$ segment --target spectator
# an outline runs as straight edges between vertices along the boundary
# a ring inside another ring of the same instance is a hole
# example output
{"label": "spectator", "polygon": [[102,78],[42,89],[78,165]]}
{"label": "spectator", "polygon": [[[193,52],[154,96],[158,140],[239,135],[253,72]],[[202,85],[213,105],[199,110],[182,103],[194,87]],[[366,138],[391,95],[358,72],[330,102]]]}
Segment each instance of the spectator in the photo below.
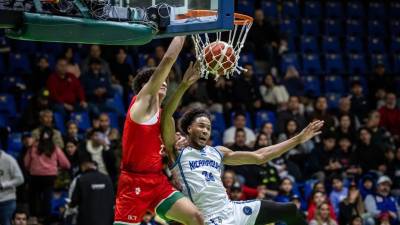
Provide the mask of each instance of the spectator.
{"label": "spectator", "polygon": [[277,85],[275,80],[273,76],[271,74],[267,74],[264,78],[263,82],[259,89],[260,89],[260,93],[263,100],[264,104],[266,104],[268,108],[276,109],[280,110],[286,108],[287,103],[289,99],[289,95],[284,85]]}
{"label": "spectator", "polygon": [[11,224],[14,225],[28,225],[28,213],[22,210],[18,209],[13,213]]}
{"label": "spectator", "polygon": [[342,200],[346,198],[348,194],[348,190],[347,187],[344,187],[343,181],[341,177],[338,175],[334,176],[333,176],[331,180],[332,182],[332,191],[330,194],[330,202],[334,208],[336,216],[337,215],[339,215],[340,208],[339,205]]}
{"label": "spectator", "polygon": [[386,96],[385,106],[379,109],[380,117],[381,115],[380,125],[384,127],[392,134],[394,139],[398,142],[400,141],[400,109],[397,108],[397,102],[396,95],[393,93],[388,93]]}
{"label": "spectator", "polygon": [[359,191],[355,185],[352,185],[349,190],[347,195],[346,198],[341,201],[339,205],[339,224],[342,225],[351,225],[351,220],[353,217],[360,216],[364,216],[366,212],[364,203],[361,196]]}
{"label": "spectator", "polygon": [[111,71],[108,62],[101,57],[102,52],[100,46],[98,45],[91,45],[90,48],[89,56],[86,58],[84,60],[81,64],[81,68],[82,74],[86,74],[90,69],[90,61],[93,59],[99,60],[102,66],[101,67],[101,73],[111,75]]}
{"label": "spectator", "polygon": [[372,174],[367,174],[362,177],[361,178],[359,184],[360,182],[360,186],[359,188],[361,195],[363,199],[364,201],[367,195],[373,194],[374,188],[375,188],[374,179],[371,175]]}
{"label": "spectator", "polygon": [[109,175],[112,181],[116,181],[117,170],[116,167],[115,156],[113,150],[108,148],[106,144],[106,139],[104,135],[100,129],[92,129],[88,135],[88,140],[80,145],[79,150],[79,158],[91,158],[97,165],[98,171],[106,175]]}
{"label": "spectator", "polygon": [[371,133],[368,128],[361,128],[358,133],[359,135],[359,143],[355,149],[353,161],[361,166],[363,173],[366,173],[372,170],[377,171],[384,171],[383,166],[384,168],[384,156],[383,151],[380,146],[378,146],[374,143],[372,141]]}
{"label": "spectator", "polygon": [[51,73],[50,65],[49,64],[48,57],[44,55],[40,56],[39,56],[36,64],[33,69],[33,72],[28,85],[29,89],[34,93],[38,93],[38,92],[46,87],[46,82],[48,79]]}
{"label": "spectator", "polygon": [[99,127],[102,131],[102,132],[105,137],[106,143],[109,147],[110,145],[114,146],[118,144],[119,143],[117,143],[120,138],[120,136],[119,131],[115,128],[111,128],[110,123],[110,119],[108,114],[106,113],[101,113],[99,117],[100,127]]}
{"label": "spectator", "polygon": [[87,104],[85,100],[85,94],[82,86],[80,81],[72,74],[67,71],[67,62],[64,58],[60,58],[57,62],[55,72],[51,75],[47,81],[47,87],[50,92],[50,98],[54,103],[54,109],[59,112],[66,116],[68,112],[76,111],[77,110],[81,110],[87,107]]}
{"label": "spectator", "polygon": [[283,111],[278,114],[277,127],[278,132],[284,132],[285,128],[285,123],[289,120],[295,120],[300,129],[302,129],[306,124],[306,120],[302,111],[301,110],[301,104],[299,96],[290,96],[289,98],[288,105],[288,109]]}
{"label": "spectator", "polygon": [[244,130],[246,134],[246,145],[249,146],[255,145],[254,144],[256,138],[254,132],[250,129],[246,127],[246,116],[245,114],[240,112],[236,112],[234,116],[233,126],[232,126],[224,131],[223,140],[224,145],[227,146],[232,145],[234,142],[234,138],[236,133],[236,129],[244,129]]}
{"label": "spectator", "polygon": [[361,216],[356,216],[352,217],[349,221],[351,222],[347,223],[347,222],[343,224],[348,225],[346,224],[351,225],[363,225],[363,220]]}
{"label": "spectator", "polygon": [[330,213],[329,209],[330,210],[329,204],[326,202],[325,202],[318,206],[318,209],[316,213],[315,218],[310,221],[309,225],[337,225],[337,223],[333,217],[331,217]]}
{"label": "spectator", "polygon": [[294,66],[289,66],[287,69],[283,82],[283,84],[286,88],[290,96],[303,96],[304,94],[304,84],[297,70]]}
{"label": "spectator", "polygon": [[67,47],[64,52],[62,56],[63,57],[67,60],[67,64],[68,64],[66,69],[67,71],[68,72],[74,75],[78,78],[80,77],[81,73],[80,68],[76,60],[76,55],[75,55],[73,47]]}
{"label": "spectator", "polygon": [[29,187],[28,182],[25,181],[29,179],[28,178],[29,174],[24,165],[24,158],[29,149],[33,146],[34,142],[34,140],[31,135],[32,134],[28,132],[23,134],[21,138],[22,143],[22,147],[16,159],[23,175],[25,182],[21,185],[17,187],[17,205],[21,207],[21,208],[28,209],[29,199],[28,192],[29,194]]}
{"label": "spectator", "polygon": [[274,131],[274,125],[270,122],[266,122],[261,126],[260,133],[265,134],[267,138],[268,143],[272,144],[276,143],[277,139],[276,135]]}
{"label": "spectator", "polygon": [[23,112],[21,118],[25,118],[20,123],[21,130],[26,131],[30,131],[40,125],[39,114],[40,111],[45,110],[50,110],[51,106],[49,101],[49,97],[50,93],[47,89],[43,89],[36,95],[32,97],[29,101],[27,106]]}
{"label": "spectator", "polygon": [[[237,191],[234,194],[233,198],[239,198],[243,200],[248,199],[253,199],[257,197],[259,193],[257,189],[248,187],[239,183],[236,178],[235,175],[234,171],[229,170],[225,170],[222,179],[224,187],[225,187],[229,197],[232,198],[231,193]],[[237,193],[238,189],[240,189],[239,192],[241,193]]]}
{"label": "spectator", "polygon": [[335,121],[334,116],[331,115],[328,111],[328,109],[327,98],[323,96],[319,96],[316,101],[314,105],[314,112],[310,114],[309,119],[309,121],[319,120],[323,120],[325,122],[323,132],[326,132],[333,129],[335,125]]}
{"label": "spectator", "polygon": [[368,195],[365,200],[365,203],[367,211],[370,214],[377,220],[386,214],[389,217],[391,225],[394,225],[399,223],[400,208],[395,198],[392,196],[390,194],[392,183],[391,179],[386,176],[380,176],[377,182],[377,186],[376,193]]}
{"label": "spectator", "polygon": [[351,111],[357,118],[361,123],[364,123],[364,121],[369,111],[369,107],[368,102],[364,95],[363,91],[363,87],[359,81],[354,81],[351,85],[351,97],[350,95],[351,101]]}
{"label": "spectator", "polygon": [[50,221],[46,221],[50,218],[50,202],[55,181],[59,171],[59,167],[63,169],[70,169],[70,164],[60,147],[53,143],[53,129],[44,127],[40,129],[38,141],[30,148],[24,158],[24,164],[30,175],[29,183],[30,191],[29,197],[31,214],[32,215],[37,218],[44,219],[46,224]]}
{"label": "spectator", "polygon": [[392,171],[389,172],[390,177],[392,177],[393,183],[392,189],[395,196],[400,196],[400,147],[398,147],[395,153],[394,167]]}
{"label": "spectator", "polygon": [[283,178],[281,181],[278,194],[275,198],[274,201],[286,203],[292,201],[292,196],[296,195],[295,194],[293,190],[293,184],[291,179],[289,178]]}
{"label": "spectator", "polygon": [[11,225],[10,221],[13,213],[16,208],[16,188],[24,182],[24,178],[16,160],[13,157],[2,150],[0,150],[0,224],[5,225]]}
{"label": "spectator", "polygon": [[100,172],[96,168],[96,163],[89,158],[82,158],[80,165],[82,173],[80,176],[76,177],[72,183],[70,192],[72,193],[71,200],[69,207],[78,207],[77,225],[86,225],[90,224],[103,225],[109,225],[113,223],[113,218],[114,212],[113,208],[114,202],[114,191],[112,182],[108,176]]}
{"label": "spectator", "polygon": [[78,134],[79,130],[77,123],[74,121],[69,121],[68,123],[67,121],[66,127],[67,131],[65,136],[64,137],[64,142],[65,144],[66,140],[73,140],[78,143],[82,140],[81,139],[79,133]]}
{"label": "spectator", "polygon": [[229,147],[235,151],[250,151],[253,149],[246,145],[246,133],[244,129],[238,128],[235,133],[235,141],[233,145]]}
{"label": "spectator", "polygon": [[139,224],[142,225],[162,225],[159,223],[154,220],[154,217],[151,212],[147,212],[143,217],[143,219],[141,223]]}
{"label": "spectator", "polygon": [[360,174],[361,176],[362,171],[360,166],[358,165],[353,163],[353,158],[354,150],[352,145],[352,141],[347,136],[343,136],[338,139],[339,157],[339,162],[342,166],[342,170],[341,170],[344,174],[345,178],[353,178],[357,177],[358,178]]}
{"label": "spectator", "polygon": [[58,147],[63,149],[64,145],[61,133],[56,129],[53,128],[53,114],[51,110],[43,110],[39,112],[40,121],[41,125],[32,131],[32,137],[37,141],[39,140],[41,131],[44,129],[51,129],[52,131],[52,140],[53,144],[58,146]]}
{"label": "spectator", "polygon": [[242,76],[235,77],[233,80],[232,94],[231,99],[233,103],[235,108],[239,110],[246,110],[252,112],[260,108],[262,103],[260,94],[259,89],[259,85],[257,79],[254,75],[253,67],[250,63],[243,66],[247,71],[243,72]]}
{"label": "spectator", "polygon": [[[285,121],[285,125],[283,133],[281,133],[278,137],[278,142],[282,142],[287,140],[293,137],[298,134],[298,133],[301,129],[298,124],[296,120],[292,119],[288,119],[290,120]],[[304,155],[309,153],[311,150],[313,146],[311,141],[309,141],[294,147],[289,153],[288,151],[288,155],[292,156],[297,155],[301,155],[301,157],[304,157]]]}
{"label": "spectator", "polygon": [[375,110],[374,110],[369,113],[367,122],[366,123],[366,127],[370,129],[372,136],[372,142],[379,146],[389,146],[393,144],[391,139],[391,134],[384,128],[380,125],[380,121],[381,116],[379,112]]}
{"label": "spectator", "polygon": [[375,67],[374,69],[374,73],[368,77],[368,85],[370,93],[370,98],[369,98],[371,102],[376,102],[378,96],[383,92],[383,93],[388,92],[392,92],[396,91],[395,84],[396,83],[392,75],[387,73],[385,67],[383,63],[378,63]]}
{"label": "spectator", "polygon": [[342,115],[347,115],[350,117],[352,126],[357,129],[358,128],[360,127],[360,122],[354,114],[352,113],[351,108],[351,97],[349,96],[344,96],[339,99],[339,103],[338,108],[336,115],[336,117],[340,117]]}
{"label": "spectator", "polygon": [[355,131],[354,127],[352,123],[351,116],[348,114],[343,114],[339,116],[339,122],[338,126],[336,130],[336,137],[339,138],[344,137],[348,137],[351,141],[355,141],[356,139]]}
{"label": "spectator", "polygon": [[328,204],[328,209],[327,209],[329,213],[328,213],[333,220],[336,220],[336,215],[333,208],[327,201],[327,197],[325,193],[320,191],[317,191],[313,193],[311,201],[308,208],[307,220],[310,221],[314,219],[316,219],[316,215],[318,215],[318,209],[324,204]]}
{"label": "spectator", "polygon": [[336,141],[335,137],[333,133],[325,133],[323,136],[322,146],[317,146],[313,151],[310,156],[308,163],[309,170],[310,174],[316,177],[320,180],[323,180],[331,175],[331,174],[340,172],[342,168],[340,161],[339,155],[336,146]]}
{"label": "spectator", "polygon": [[83,74],[81,81],[85,89],[87,98],[91,112],[95,115],[99,115],[102,111],[115,111],[115,107],[110,104],[107,100],[113,98],[114,94],[111,84],[110,76],[101,72],[102,70],[102,65],[100,59],[92,59],[89,63],[90,68],[89,68],[88,72]]}
{"label": "spectator", "polygon": [[126,90],[130,90],[132,86],[129,86],[129,79],[133,79],[135,74],[134,73],[134,69],[130,63],[128,61],[128,56],[125,48],[118,48],[117,53],[116,51],[115,59],[111,64],[112,77],[111,80],[115,89],[119,89],[122,87]]}
{"label": "spectator", "polygon": [[69,172],[70,177],[74,177],[78,174],[79,170],[79,155],[78,148],[79,142],[78,142],[74,139],[66,139],[65,142],[65,154],[69,161],[71,165]]}

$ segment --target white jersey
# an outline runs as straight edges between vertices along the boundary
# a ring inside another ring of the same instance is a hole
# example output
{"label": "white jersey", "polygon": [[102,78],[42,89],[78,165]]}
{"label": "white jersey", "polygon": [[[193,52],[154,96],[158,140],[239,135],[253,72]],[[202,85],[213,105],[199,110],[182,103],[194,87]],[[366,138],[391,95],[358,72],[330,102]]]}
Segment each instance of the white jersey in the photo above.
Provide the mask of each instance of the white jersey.
{"label": "white jersey", "polygon": [[181,151],[172,168],[172,171],[176,174],[181,185],[182,193],[189,197],[194,204],[198,207],[205,217],[207,217],[222,211],[227,204],[229,204],[229,199],[221,179],[222,163],[223,156],[221,152],[215,148],[210,146],[205,146],[201,151],[190,147],[185,148]]}

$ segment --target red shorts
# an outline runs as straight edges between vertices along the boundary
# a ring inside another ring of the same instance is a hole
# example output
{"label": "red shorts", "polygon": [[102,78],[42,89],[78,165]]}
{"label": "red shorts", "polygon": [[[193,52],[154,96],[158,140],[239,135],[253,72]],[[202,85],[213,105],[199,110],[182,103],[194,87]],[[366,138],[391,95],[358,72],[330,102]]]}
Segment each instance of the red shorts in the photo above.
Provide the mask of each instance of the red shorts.
{"label": "red shorts", "polygon": [[154,211],[157,206],[164,200],[176,192],[175,188],[170,184],[167,178],[164,174],[142,174],[130,173],[122,171],[118,183],[118,188],[115,209],[115,213],[114,224],[125,224],[140,223],[147,210]]}

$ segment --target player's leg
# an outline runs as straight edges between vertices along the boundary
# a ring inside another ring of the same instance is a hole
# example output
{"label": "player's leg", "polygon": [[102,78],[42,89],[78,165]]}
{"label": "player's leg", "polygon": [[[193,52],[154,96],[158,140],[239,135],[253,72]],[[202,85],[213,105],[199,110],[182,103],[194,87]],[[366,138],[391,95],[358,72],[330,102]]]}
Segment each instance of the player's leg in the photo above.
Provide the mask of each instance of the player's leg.
{"label": "player's leg", "polygon": [[156,207],[156,211],[158,215],[162,218],[166,220],[173,220],[181,223],[187,225],[204,225],[204,221],[201,214],[197,208],[190,200],[183,196],[183,194],[179,192],[174,192],[173,194],[164,200]]}
{"label": "player's leg", "polygon": [[278,203],[273,201],[263,200],[261,202],[259,213],[256,220],[255,225],[263,225],[280,221],[284,222],[288,225],[307,225],[306,221],[301,215],[298,211],[296,205],[293,203]]}

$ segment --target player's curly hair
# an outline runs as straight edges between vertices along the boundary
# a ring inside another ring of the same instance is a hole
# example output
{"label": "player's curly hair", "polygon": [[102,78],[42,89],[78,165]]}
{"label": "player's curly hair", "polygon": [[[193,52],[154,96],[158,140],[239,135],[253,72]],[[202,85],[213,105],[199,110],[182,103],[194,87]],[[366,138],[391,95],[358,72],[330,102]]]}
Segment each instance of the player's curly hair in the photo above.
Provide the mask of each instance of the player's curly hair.
{"label": "player's curly hair", "polygon": [[133,81],[132,88],[135,94],[138,94],[143,87],[150,79],[154,72],[156,68],[154,67],[150,67],[140,70],[136,76]]}
{"label": "player's curly hair", "polygon": [[205,110],[203,109],[193,108],[184,113],[184,114],[179,121],[179,127],[180,131],[187,135],[188,133],[188,128],[193,122],[196,118],[201,117],[207,117],[211,122],[211,115]]}

